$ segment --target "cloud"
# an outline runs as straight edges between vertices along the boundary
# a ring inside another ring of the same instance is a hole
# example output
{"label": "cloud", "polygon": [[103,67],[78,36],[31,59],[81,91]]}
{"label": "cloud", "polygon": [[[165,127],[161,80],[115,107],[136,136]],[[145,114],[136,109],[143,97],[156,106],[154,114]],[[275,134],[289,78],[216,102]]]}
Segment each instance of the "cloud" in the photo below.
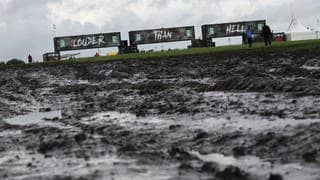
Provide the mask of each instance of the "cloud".
{"label": "cloud", "polygon": [[[226,22],[244,20],[265,19],[277,31],[285,31],[289,24],[291,14],[290,5],[291,0],[185,0],[120,0],[116,1],[112,0],[48,0],[0,0],[0,38],[2,43],[0,46],[0,60],[5,60],[15,57],[26,59],[29,52],[34,55],[36,59],[41,59],[43,53],[53,50],[53,44],[52,40],[54,35],[52,24],[56,25],[55,35],[70,35],[90,33],[108,32],[121,31],[123,39],[128,39],[127,31],[132,30],[163,27],[191,25],[196,25],[199,36],[199,28],[202,24]],[[317,18],[320,18],[320,1],[316,0],[295,0],[295,13],[305,25],[310,26],[315,25]]]}

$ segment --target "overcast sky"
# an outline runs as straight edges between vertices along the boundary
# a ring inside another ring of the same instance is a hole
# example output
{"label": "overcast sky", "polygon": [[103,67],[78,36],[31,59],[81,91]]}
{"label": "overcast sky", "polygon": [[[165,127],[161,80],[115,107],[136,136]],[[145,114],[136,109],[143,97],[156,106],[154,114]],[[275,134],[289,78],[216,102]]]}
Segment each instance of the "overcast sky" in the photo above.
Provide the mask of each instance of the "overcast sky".
{"label": "overcast sky", "polygon": [[[207,23],[215,23],[261,19],[266,19],[268,24],[276,31],[285,31],[288,27],[291,19],[290,6],[291,0],[0,0],[0,61],[7,60],[15,57],[25,59],[30,52],[35,59],[42,60],[42,54],[49,51],[53,51],[53,36],[86,34],[87,33],[96,33],[120,31],[124,40],[128,38],[127,34],[128,30],[177,26],[194,25],[198,27]],[[295,0],[294,4],[295,14],[305,26],[316,26],[317,21],[320,17],[320,0]],[[56,32],[53,31],[53,24],[56,24]],[[200,33],[197,27],[197,33]]]}

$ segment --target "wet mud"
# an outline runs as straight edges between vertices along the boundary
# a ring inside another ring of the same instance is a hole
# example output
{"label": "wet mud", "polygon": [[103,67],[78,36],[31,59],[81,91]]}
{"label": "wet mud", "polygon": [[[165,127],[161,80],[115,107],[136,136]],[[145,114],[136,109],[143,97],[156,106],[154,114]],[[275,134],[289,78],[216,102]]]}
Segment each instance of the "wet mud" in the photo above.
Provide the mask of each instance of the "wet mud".
{"label": "wet mud", "polygon": [[144,60],[132,60],[101,63],[72,64],[0,69],[0,179],[26,180],[55,179],[61,180],[106,179],[114,180],[123,179],[195,180],[199,179],[216,180],[320,180],[320,50],[311,52],[304,52],[227,56],[202,55]]}

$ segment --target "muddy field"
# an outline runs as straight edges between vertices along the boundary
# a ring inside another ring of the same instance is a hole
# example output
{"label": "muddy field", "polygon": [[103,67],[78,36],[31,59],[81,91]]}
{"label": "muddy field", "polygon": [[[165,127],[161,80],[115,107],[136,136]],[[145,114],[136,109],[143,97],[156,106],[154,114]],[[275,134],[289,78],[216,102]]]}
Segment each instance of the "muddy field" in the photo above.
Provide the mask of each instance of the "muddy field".
{"label": "muddy field", "polygon": [[31,180],[49,179],[66,180],[104,179],[109,180],[138,180],[143,179],[168,180],[320,180],[320,53],[319,48],[309,52],[280,53],[255,55],[249,54],[212,56],[208,55],[161,59],[120,61],[96,64],[75,64],[51,66],[35,66],[20,68],[4,68],[0,70],[0,179],[18,180],[22,179]]}

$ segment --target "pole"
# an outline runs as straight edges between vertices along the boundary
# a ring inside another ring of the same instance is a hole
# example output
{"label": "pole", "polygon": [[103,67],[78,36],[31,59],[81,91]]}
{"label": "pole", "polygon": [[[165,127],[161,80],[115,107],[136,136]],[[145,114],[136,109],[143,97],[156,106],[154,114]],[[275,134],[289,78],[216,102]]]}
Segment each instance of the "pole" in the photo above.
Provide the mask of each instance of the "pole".
{"label": "pole", "polygon": [[288,30],[289,32],[293,25],[294,27],[296,19],[297,18],[295,18],[293,5],[294,1],[292,0],[291,1],[290,5],[291,11],[291,20]]}
{"label": "pole", "polygon": [[53,24],[53,38],[56,34],[56,26],[57,25]]}
{"label": "pole", "polygon": [[294,12],[294,0],[291,0],[291,16],[292,20],[296,18]]}
{"label": "pole", "polygon": [[[52,26],[52,39],[54,40],[56,33],[56,26],[54,23]],[[53,43],[55,44],[55,42]],[[55,45],[54,46],[55,49]],[[60,52],[59,53],[60,55]],[[60,57],[59,58],[60,60]]]}

